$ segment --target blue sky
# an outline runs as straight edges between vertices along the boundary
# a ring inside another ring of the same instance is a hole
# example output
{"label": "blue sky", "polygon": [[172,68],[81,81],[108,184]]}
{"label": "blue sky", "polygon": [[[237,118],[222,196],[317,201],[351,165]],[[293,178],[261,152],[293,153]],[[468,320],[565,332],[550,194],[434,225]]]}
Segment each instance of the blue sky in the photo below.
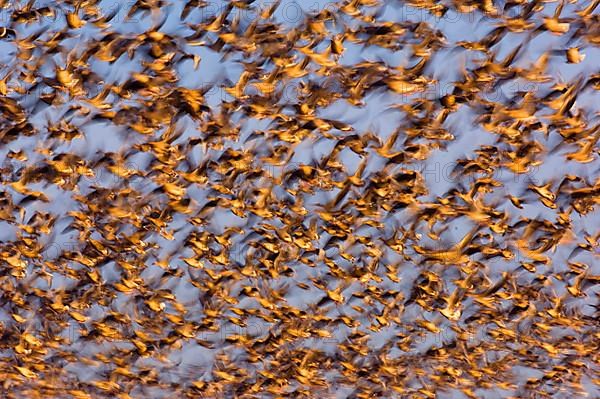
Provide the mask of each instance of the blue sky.
{"label": "blue sky", "polygon": [[[485,37],[496,25],[496,20],[482,18],[478,12],[459,14],[451,10],[443,18],[436,18],[423,11],[392,1],[382,8],[378,19],[397,22],[421,20],[442,31],[446,38],[446,47],[435,54],[425,73],[437,82],[429,92],[414,95],[436,97],[449,93],[465,68],[472,69],[482,58],[455,47],[457,42]],[[445,121],[444,125],[456,138],[444,148],[431,148],[431,154],[426,160],[401,166],[421,172],[429,192],[421,201],[435,202],[459,182],[469,183],[468,176],[450,176],[449,172],[459,159],[472,158],[474,151],[483,145],[496,145],[498,137],[474,123],[478,112],[465,105]],[[522,90],[541,95],[551,90],[550,86],[558,81],[566,83],[597,72],[600,59],[600,50],[586,45],[582,50],[586,57],[580,64],[566,64],[558,51],[579,43],[566,43],[565,37],[544,33],[537,36],[520,50],[514,65],[527,69],[546,52],[558,52],[551,56],[547,71],[552,78],[552,83],[540,84],[510,80],[488,95],[495,99],[510,99]],[[541,184],[559,179],[569,173],[586,178],[590,182],[596,181],[600,165],[597,158],[588,164],[565,163],[565,154],[574,150],[571,146],[543,156],[543,163],[527,174],[517,176],[504,169],[495,171],[494,177],[506,185],[488,196],[486,200],[499,202],[499,209],[509,210],[511,224],[521,217],[555,219],[558,213],[533,200],[519,212],[504,199],[505,194],[521,195],[532,182]],[[214,86],[205,96],[207,104],[215,111],[232,98],[224,89],[237,82],[243,70],[243,54],[235,54],[228,59],[206,47],[186,45],[184,50],[200,57],[199,69],[195,70],[191,58],[177,66],[178,85],[192,89]],[[342,100],[318,111],[318,116],[342,121],[349,124],[358,132],[371,131],[383,141],[404,122],[403,114],[391,108],[415,99],[380,90],[367,94],[363,107],[353,106]],[[164,19],[160,30],[166,34],[187,36],[194,32],[190,27],[222,11],[225,3],[210,2],[206,10],[194,10],[183,24],[179,18],[184,2],[172,1],[155,14],[137,15],[127,21],[126,14],[132,3],[104,1],[100,4],[106,13],[119,8],[113,26],[122,35],[138,35]],[[84,135],[69,143],[57,144],[53,150],[78,154],[85,159],[103,152],[118,153],[146,139],[125,133],[125,127],[102,123],[90,123],[82,127]],[[373,46],[366,48],[346,41],[346,51],[338,61],[342,65],[381,61],[393,66],[409,68],[408,49],[393,51]],[[215,353],[190,341],[168,355],[179,370],[193,369],[199,378],[209,378]],[[133,58],[123,57],[113,64],[92,60],[89,67],[107,84],[117,85],[127,80],[134,71],[141,72],[140,55]],[[27,211],[43,210],[64,216],[79,206],[70,193],[55,186],[38,184],[29,187],[47,193],[51,202],[28,205]],[[274,15],[274,20],[291,27],[301,23],[304,13],[333,8],[333,2],[306,2],[282,1]],[[296,145],[291,165],[307,163],[331,151],[334,140],[317,140],[312,136]],[[171,241],[156,235],[152,239],[160,248],[161,255],[179,248],[189,233],[196,229],[182,216],[174,218],[168,228],[179,231]],[[39,162],[43,157],[32,150],[48,145],[34,136],[16,140],[0,147],[0,160],[11,163],[7,158],[9,151],[24,150],[29,157],[28,164]],[[45,131],[47,121],[54,125],[78,99],[31,114],[30,121],[41,131]],[[192,313],[202,314],[204,304],[196,300],[197,294],[190,282],[181,281],[170,284],[178,300],[186,304]],[[232,226],[244,227],[247,222],[226,210],[215,212],[205,229],[217,235]],[[44,27],[49,33],[65,28],[64,12],[56,9],[56,18],[44,18],[40,24],[20,25],[17,33],[22,39]],[[589,122],[598,124],[598,93],[589,89],[578,96],[575,106],[585,112]],[[15,44],[8,41],[0,41],[0,79],[15,71]],[[61,248],[77,248],[76,231],[46,237],[49,257]],[[92,185],[117,186],[122,182],[118,177],[99,171],[94,178],[80,180],[79,191],[84,195],[90,191]],[[78,31],[79,36],[64,42],[70,49],[82,49],[101,37],[99,30],[86,26]],[[445,246],[461,239],[473,226],[463,220],[451,221],[441,240]],[[427,333],[412,355],[417,355],[453,336],[448,322],[440,321],[444,337]],[[592,212],[584,216],[573,214],[573,232],[598,232],[598,213]],[[488,277],[496,282],[504,271],[515,272],[522,257],[507,261],[495,260],[488,265]],[[402,270],[400,283],[387,282],[386,288],[409,293],[419,271],[406,265]],[[269,129],[270,120],[246,119],[238,113],[234,122],[240,124],[245,139],[255,130]],[[337,194],[317,189],[313,195],[306,195],[305,202],[310,217],[314,216],[323,202]],[[494,47],[498,60],[511,52],[527,34],[510,34]],[[313,301],[318,289],[307,292],[293,288],[285,300],[300,308]],[[350,328],[336,329],[333,342],[311,341],[305,345],[330,351],[348,335]],[[567,259],[574,246],[564,245],[551,255],[554,270],[565,270]],[[282,278],[274,284],[292,284],[313,277],[319,278],[323,267],[300,271],[292,278]],[[398,212],[388,218],[382,232],[390,233],[410,220],[410,214]],[[350,175],[358,168],[362,158],[349,150],[344,150],[339,158]],[[179,124],[186,131],[174,144],[181,143],[200,134],[191,118],[182,118]],[[372,334],[371,347],[376,349],[395,336],[398,331],[391,328]],[[83,357],[100,349],[77,341],[78,334],[74,326],[66,333],[74,335],[73,349]],[[84,380],[92,379],[97,369],[73,362],[68,369]],[[57,54],[42,61],[42,71],[52,76],[56,66],[65,65],[64,57]],[[371,176],[382,169],[385,161],[380,157],[370,156],[363,176]],[[249,321],[248,334],[264,335],[270,326],[258,319]],[[14,226],[0,222],[0,241],[7,242],[16,239]],[[102,277],[108,281],[119,280],[119,270],[113,262],[102,269]],[[218,157],[220,150],[210,149],[204,151],[198,148],[193,155],[196,161]],[[424,314],[418,307],[407,307],[404,318],[436,318],[435,314]],[[549,149],[555,147],[561,140],[555,133],[546,138],[539,134],[534,137]],[[204,204],[210,192],[196,187],[190,193],[195,204]],[[150,160],[140,153],[130,161],[130,168],[144,170]],[[578,261],[587,262],[595,275],[600,268],[597,256],[582,254]],[[241,140],[227,143],[229,148],[246,149],[265,143]],[[27,109],[33,109],[41,92],[34,91],[20,100]],[[75,283],[57,275],[49,288],[40,283],[42,289],[57,289]],[[149,281],[157,279],[162,271],[158,266],[150,264],[142,276]],[[231,331],[237,332],[238,328],[223,321],[222,332],[206,339],[218,341]],[[157,187],[144,180],[131,184],[147,196]],[[331,310],[332,315],[346,312],[359,320],[367,321],[369,316],[347,308]],[[240,15],[240,25],[245,26],[253,22],[256,14],[245,12]],[[122,294],[114,303],[115,309],[127,311],[127,298]],[[557,3],[545,3],[542,15],[552,16]],[[518,371],[522,379],[537,372],[524,365]],[[106,309],[96,304],[90,311],[91,316],[100,317]],[[184,267],[180,258],[191,256],[188,248],[177,255],[177,267]],[[572,15],[578,4],[568,4],[563,11],[564,16]],[[427,238],[423,230],[420,245],[441,245]],[[240,253],[247,250],[241,235],[235,237]],[[348,296],[361,285],[352,283],[343,293]],[[14,88],[22,84],[16,75],[7,81]],[[54,230],[61,231],[69,222],[60,219]],[[486,397],[501,397],[507,393],[486,391]],[[382,234],[375,228],[365,228],[364,235]],[[454,287],[451,274],[445,274],[447,287]],[[0,321],[10,320],[10,314],[0,311]],[[401,257],[388,254],[388,262],[399,262]],[[7,22],[8,9],[3,11],[0,26]],[[353,388],[340,387],[340,398]],[[599,391],[588,383],[587,387],[592,396]],[[77,117],[72,123],[83,125],[85,118]],[[314,73],[298,80],[317,79]],[[227,347],[225,351],[234,355],[237,350]],[[462,397],[457,391],[448,397]],[[396,348],[393,357],[401,354]],[[592,311],[583,307],[586,314]],[[170,378],[177,378],[176,371]]]}

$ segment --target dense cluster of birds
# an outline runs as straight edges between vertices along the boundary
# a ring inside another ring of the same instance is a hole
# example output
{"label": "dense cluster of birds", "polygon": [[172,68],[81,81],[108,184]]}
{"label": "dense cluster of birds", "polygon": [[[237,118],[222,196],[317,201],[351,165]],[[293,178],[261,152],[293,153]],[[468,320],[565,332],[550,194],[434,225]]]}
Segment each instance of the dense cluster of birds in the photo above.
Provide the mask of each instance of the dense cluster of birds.
{"label": "dense cluster of birds", "polygon": [[1,1],[0,26],[0,396],[4,398],[417,398],[600,397],[600,349],[599,172],[600,1],[502,0],[343,0],[306,7],[295,2],[240,0],[226,2],[143,0],[107,5],[97,0]]}

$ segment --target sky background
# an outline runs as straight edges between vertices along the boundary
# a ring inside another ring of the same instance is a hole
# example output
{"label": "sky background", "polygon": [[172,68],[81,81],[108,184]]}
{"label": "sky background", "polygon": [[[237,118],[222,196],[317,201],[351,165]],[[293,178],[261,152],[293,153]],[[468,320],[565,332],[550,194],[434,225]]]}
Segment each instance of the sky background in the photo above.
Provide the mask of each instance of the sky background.
{"label": "sky background", "polygon": [[[349,124],[358,132],[371,131],[385,141],[403,121],[403,115],[392,107],[410,102],[417,96],[437,98],[452,91],[454,81],[461,80],[464,67],[472,69],[478,59],[474,53],[456,49],[456,42],[481,39],[494,28],[497,21],[483,16],[478,12],[459,14],[451,10],[442,18],[433,17],[425,11],[407,6],[399,1],[387,1],[378,16],[382,21],[425,21],[445,34],[447,47],[436,52],[425,73],[438,81],[428,92],[406,97],[385,91],[374,91],[366,96],[364,107],[353,106],[342,100],[318,111],[320,117],[338,120]],[[456,138],[444,148],[434,149],[426,160],[404,165],[407,169],[420,171],[430,192],[421,201],[433,202],[458,184],[467,186],[471,177],[450,174],[458,159],[472,158],[473,151],[483,145],[497,145],[497,137],[474,122],[478,114],[468,105],[448,117],[444,125]],[[527,69],[546,52],[554,51],[546,72],[554,78],[550,84],[536,84],[511,80],[488,94],[493,101],[512,99],[521,90],[541,95],[550,91],[551,84],[559,81],[567,83],[599,71],[600,49],[589,46],[584,48],[585,60],[578,64],[566,64],[560,51],[579,43],[567,43],[565,37],[542,32],[518,52],[514,65]],[[528,173],[516,176],[504,168],[496,171],[494,177],[506,185],[485,199],[497,201],[500,210],[510,209],[511,224],[521,217],[555,219],[557,212],[533,200],[519,212],[503,197],[509,193],[520,197],[532,182],[539,185],[559,179],[568,174],[584,177],[591,184],[598,178],[599,158],[587,164],[565,162],[565,154],[573,151],[574,146],[565,146],[553,153],[543,155],[543,163]],[[207,103],[214,111],[233,98],[223,89],[237,82],[243,70],[240,53],[228,58],[203,46],[187,46],[186,51],[201,58],[199,68],[195,71],[191,58],[177,65],[180,86],[194,89],[213,86],[205,95]],[[189,26],[205,21],[223,10],[226,2],[210,2],[204,10],[193,10],[183,24],[179,17],[184,6],[182,1],[171,1],[157,12],[125,18],[132,2],[101,1],[106,14],[118,9],[111,26],[122,35],[137,35],[160,22],[163,33],[187,36],[194,32]],[[125,132],[124,126],[102,123],[83,123],[84,119],[77,117],[72,122],[82,127],[84,136],[55,147],[55,152],[75,153],[85,159],[107,152],[116,153],[146,139]],[[190,372],[200,378],[210,378],[215,352],[190,341],[167,356],[174,366],[161,374],[163,378],[175,380]],[[28,187],[45,192],[50,199],[48,203],[35,202],[27,207],[28,212],[42,210],[61,215],[54,230],[60,233],[69,223],[67,213],[80,207],[71,192],[39,183]],[[363,61],[382,61],[390,65],[411,67],[407,50],[391,51],[374,46],[366,47],[345,42],[346,51],[338,62],[343,65],[354,65]],[[20,102],[31,114],[30,121],[40,132],[60,120],[73,102],[37,110],[41,88],[20,97]],[[92,59],[90,67],[107,84],[117,85],[126,81],[134,71],[141,71],[140,55],[133,58],[123,57],[113,64]],[[291,27],[301,24],[305,15],[334,7],[334,3],[310,1],[305,2],[283,1],[274,14],[274,19]],[[33,135],[0,145],[0,161],[15,169],[18,162],[7,157],[8,152],[22,150],[29,155],[28,165],[43,159],[32,150],[48,144]],[[317,159],[331,151],[335,141],[306,139],[297,146],[288,168]],[[168,229],[178,230],[174,240],[152,237],[164,254],[180,249],[187,235],[196,228],[181,217],[175,217]],[[75,250],[81,245],[74,231],[47,236],[46,256],[51,260],[62,250]],[[184,279],[170,283],[173,294],[194,313],[201,314],[203,307],[193,286]],[[269,325],[257,318],[245,330],[224,321],[221,331],[203,339],[220,342],[230,333],[248,333],[256,337],[268,333]],[[25,37],[40,30],[59,31],[65,27],[64,11],[55,8],[56,18],[44,17],[39,23],[19,26],[18,37]],[[269,128],[269,120],[240,119],[234,121],[242,126],[242,140],[226,143],[230,148],[244,148],[257,144],[247,139],[253,131]],[[218,235],[231,226],[244,226],[247,222],[224,210],[215,212],[206,230]],[[588,90],[578,95],[575,107],[585,111],[590,121],[597,121],[600,99],[596,91]],[[441,322],[442,333],[425,335],[413,354],[418,362],[419,354],[452,338],[448,323]],[[0,42],[0,79],[15,71],[15,44],[4,40]],[[95,185],[119,186],[121,178],[98,170],[95,176],[79,181],[79,192],[84,195]],[[505,271],[514,272],[523,259],[519,255],[511,260],[495,259],[488,264],[488,277],[497,281]],[[600,225],[598,211],[583,216],[573,213],[573,231],[594,234]],[[453,245],[473,227],[462,219],[453,220],[442,237],[442,245]],[[331,351],[349,334],[350,328],[339,327],[331,340],[307,340],[306,346]],[[64,332],[73,338],[72,350],[84,357],[103,349],[79,340],[78,328],[74,325]],[[72,49],[82,48],[100,37],[97,29],[85,26],[78,37],[64,41]],[[313,301],[318,290],[307,291],[292,288],[286,297],[289,304],[300,308]],[[402,271],[400,282],[389,287],[409,294],[420,270],[406,266]],[[524,40],[524,34],[509,34],[494,48],[500,60]],[[315,213],[321,204],[335,196],[335,192],[317,189],[314,195],[305,197],[305,206],[309,212]],[[551,255],[554,271],[566,270],[568,258],[575,244],[561,246]],[[72,362],[67,369],[83,380],[91,380],[99,371],[96,367]],[[370,347],[376,350],[398,333],[399,326],[371,334]],[[383,232],[389,235],[408,220],[409,214],[398,212],[387,218]],[[345,149],[339,157],[350,175],[362,161],[355,153]],[[319,276],[323,268],[300,270],[290,282],[283,278],[276,284],[290,284]],[[237,236],[231,257],[241,264],[248,249],[243,236]],[[52,77],[55,65],[65,65],[64,55],[57,54],[42,61],[42,68]],[[16,227],[0,221],[0,244],[16,239]],[[199,135],[190,118],[182,118],[180,124],[186,131],[174,144]],[[576,260],[590,265],[592,275],[600,272],[597,254],[580,254]],[[58,289],[75,283],[57,274],[49,288],[42,280],[37,283],[43,289]],[[370,156],[363,177],[382,170],[384,159]],[[102,268],[102,277],[107,281],[119,280],[118,268],[112,262]],[[139,153],[129,162],[132,169],[145,170],[150,159]],[[546,138],[541,135],[535,136],[548,150],[562,142],[555,133]],[[142,275],[149,281],[159,278],[162,271],[157,265],[149,265]],[[190,190],[193,201],[199,205],[206,202],[209,193],[200,189]],[[198,161],[218,155],[218,150],[202,151],[198,146],[193,155]],[[434,318],[415,307],[407,307],[404,317]],[[132,186],[149,195],[157,187],[134,179]],[[571,306],[580,306],[584,314],[592,315],[591,297]],[[348,308],[332,309],[332,313],[346,313],[359,320],[368,318]],[[517,372],[523,381],[538,372],[523,365]],[[193,253],[186,248],[174,258],[174,267],[185,267],[181,259]],[[115,310],[127,310],[127,297],[124,293],[114,302]],[[250,11],[240,14],[241,26],[251,24],[256,16]],[[600,397],[600,390],[587,379],[584,384],[591,397]],[[485,398],[504,398],[507,393],[500,390],[486,390]],[[561,15],[569,17],[581,4],[567,4]],[[337,392],[338,398],[346,398],[354,388],[339,386]],[[544,3],[543,15],[552,16],[557,3]],[[10,6],[0,13],[0,26],[7,24]],[[106,311],[97,304],[88,314],[99,317]],[[0,309],[0,321],[10,323],[10,314]],[[36,6],[54,8],[54,2],[36,1]],[[420,246],[440,245],[424,236]],[[360,287],[353,284],[343,293],[347,297]],[[16,76],[8,80],[12,88],[22,84]],[[456,390],[439,397],[465,397]],[[373,228],[365,228],[364,234],[382,234]],[[235,355],[237,348],[225,347],[227,353]],[[156,390],[153,397],[166,397],[165,393]],[[292,99],[295,94],[296,82],[289,90]],[[400,257],[389,256],[390,263],[400,261]],[[398,356],[400,351],[395,347],[390,356]],[[152,360],[140,358],[138,366]],[[277,167],[271,173],[282,173]]]}

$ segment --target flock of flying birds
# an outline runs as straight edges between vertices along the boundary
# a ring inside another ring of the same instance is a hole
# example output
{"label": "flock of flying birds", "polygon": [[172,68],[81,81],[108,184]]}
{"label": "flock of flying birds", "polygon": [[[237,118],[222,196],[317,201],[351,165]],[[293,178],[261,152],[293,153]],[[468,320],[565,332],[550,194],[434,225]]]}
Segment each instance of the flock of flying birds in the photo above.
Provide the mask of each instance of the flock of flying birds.
{"label": "flock of flying birds", "polygon": [[[69,0],[47,3],[2,0],[0,30],[0,203],[0,393],[2,398],[443,398],[600,397],[599,236],[600,175],[599,171],[600,1],[343,0],[325,4],[288,19],[291,3],[240,0],[227,2],[140,0],[106,9],[106,2]],[[441,179],[430,162],[442,154],[458,156]]]}

